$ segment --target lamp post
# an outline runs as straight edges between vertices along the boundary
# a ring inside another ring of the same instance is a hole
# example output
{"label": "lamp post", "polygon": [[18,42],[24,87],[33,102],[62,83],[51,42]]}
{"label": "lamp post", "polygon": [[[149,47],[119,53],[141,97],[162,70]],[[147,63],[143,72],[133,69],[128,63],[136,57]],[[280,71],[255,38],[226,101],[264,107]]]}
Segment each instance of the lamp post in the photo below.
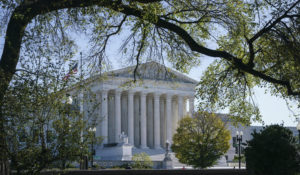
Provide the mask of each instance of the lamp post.
{"label": "lamp post", "polygon": [[167,139],[166,142],[166,151],[165,156],[166,158],[170,158],[169,151],[169,147],[170,143]]}
{"label": "lamp post", "polygon": [[93,128],[89,128],[89,131],[92,132],[92,136],[91,147],[91,154],[92,152],[91,161],[91,167],[93,167],[93,157],[95,153],[94,147],[94,143],[96,128],[95,127]]}
{"label": "lamp post", "polygon": [[238,148],[239,162],[239,169],[241,169],[241,145],[243,133],[241,130],[240,132],[238,131],[236,132],[237,136],[237,138],[236,136],[238,143]]}
{"label": "lamp post", "polygon": [[167,139],[166,141],[166,150],[165,157],[163,161],[163,168],[166,169],[173,169],[172,161],[171,157],[169,153],[170,150],[169,149],[170,143]]}
{"label": "lamp post", "polygon": [[300,119],[298,119],[298,123],[296,127],[298,131],[298,142],[300,145]]}

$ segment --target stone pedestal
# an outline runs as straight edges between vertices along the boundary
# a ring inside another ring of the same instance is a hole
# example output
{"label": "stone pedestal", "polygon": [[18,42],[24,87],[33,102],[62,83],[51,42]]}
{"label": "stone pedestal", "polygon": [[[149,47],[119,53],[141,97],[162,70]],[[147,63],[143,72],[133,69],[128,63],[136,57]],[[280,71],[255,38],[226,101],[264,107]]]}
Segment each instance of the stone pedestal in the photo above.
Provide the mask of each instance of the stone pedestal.
{"label": "stone pedestal", "polygon": [[171,158],[169,154],[167,155],[166,155],[163,161],[163,169],[173,169],[173,163]]}
{"label": "stone pedestal", "polygon": [[173,169],[173,162],[171,158],[171,156],[169,152],[169,146],[170,144],[168,140],[166,142],[166,150],[165,157],[163,161],[163,169]]}
{"label": "stone pedestal", "polygon": [[97,152],[97,157],[99,157],[99,160],[120,160],[122,161],[127,160],[131,160],[132,158],[132,148],[133,146],[129,144],[122,144],[121,143],[116,146],[110,147],[105,147],[99,150],[98,154]]}

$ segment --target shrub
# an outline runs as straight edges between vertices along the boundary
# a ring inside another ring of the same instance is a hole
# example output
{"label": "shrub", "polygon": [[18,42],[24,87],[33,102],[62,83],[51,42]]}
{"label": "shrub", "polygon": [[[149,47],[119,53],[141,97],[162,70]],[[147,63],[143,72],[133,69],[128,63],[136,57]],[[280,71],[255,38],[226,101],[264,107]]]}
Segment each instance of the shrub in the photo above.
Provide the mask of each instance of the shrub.
{"label": "shrub", "polygon": [[142,153],[133,155],[132,159],[133,161],[132,168],[137,169],[152,169],[153,165],[153,163],[149,155],[143,152]]}
{"label": "shrub", "polygon": [[299,168],[299,154],[296,147],[296,140],[293,136],[292,132],[288,129],[280,125],[272,125],[268,126],[258,133],[255,130],[253,134],[252,132],[253,139],[248,142],[248,146],[245,151],[247,169],[250,175],[295,175]]}

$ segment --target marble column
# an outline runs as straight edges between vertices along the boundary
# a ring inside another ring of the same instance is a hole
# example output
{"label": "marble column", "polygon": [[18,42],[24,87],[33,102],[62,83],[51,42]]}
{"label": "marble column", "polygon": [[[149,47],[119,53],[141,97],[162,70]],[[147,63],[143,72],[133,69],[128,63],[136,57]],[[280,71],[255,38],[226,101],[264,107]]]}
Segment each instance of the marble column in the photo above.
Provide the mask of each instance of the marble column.
{"label": "marble column", "polygon": [[146,111],[147,111],[146,115],[147,131],[147,146],[151,148],[154,148],[154,112],[153,97],[152,95],[148,95],[146,99],[146,109],[147,107]]}
{"label": "marble column", "polygon": [[173,129],[172,122],[172,95],[170,94],[166,94],[166,137],[169,142],[172,143],[172,127]]}
{"label": "marble column", "polygon": [[141,143],[140,142],[140,97],[139,95],[135,95],[134,98],[134,141],[135,147],[139,147]]}
{"label": "marble column", "polygon": [[147,134],[146,117],[146,96],[147,94],[143,92],[142,91],[140,95],[141,97],[141,146],[139,147],[143,148],[147,148]]}
{"label": "marble column", "polygon": [[96,132],[96,137],[100,137],[102,132],[101,129],[102,131],[102,125],[101,127],[102,123],[102,115],[101,117],[102,111],[100,106],[101,102],[100,104],[101,100],[101,95],[100,93],[96,93],[96,101],[98,105],[99,103],[99,107],[97,104],[97,109],[99,116],[97,118],[96,123],[97,121]]}
{"label": "marble column", "polygon": [[165,110],[165,97],[161,97],[160,100],[160,139],[161,147],[165,148],[166,136],[166,125]]}
{"label": "marble column", "polygon": [[174,135],[178,126],[179,117],[178,116],[178,98],[172,98],[171,107],[172,105],[171,110],[172,108],[171,112],[172,120],[171,119],[172,123],[172,132],[171,136],[173,136],[173,133]]}
{"label": "marble column", "polygon": [[161,148],[160,145],[160,108],[159,104],[160,100],[160,94],[156,93],[154,93],[154,147],[155,149],[159,149]]}
{"label": "marble column", "polygon": [[112,94],[108,93],[108,113],[107,111],[108,115],[108,143],[114,143],[115,141],[116,125],[115,126],[116,121],[115,114],[115,107],[114,109],[115,103],[114,98],[114,94]]}
{"label": "marble column", "polygon": [[121,97],[121,132],[124,132],[128,137],[128,95],[126,94],[122,94]]}
{"label": "marble column", "polygon": [[120,139],[119,139],[121,132],[121,91],[117,89],[115,91],[115,142],[118,143],[119,143]]}
{"label": "marble column", "polygon": [[128,91],[128,140],[129,144],[133,145],[134,147],[134,112],[133,114],[134,110],[133,99],[134,92],[132,91]]}
{"label": "marble column", "polygon": [[102,109],[101,112],[103,120],[102,121],[102,132],[103,140],[103,144],[107,144],[108,142],[108,97],[107,99],[108,95],[108,91],[106,90],[102,90],[101,93],[101,105]]}
{"label": "marble column", "polygon": [[178,95],[178,120],[180,121],[183,117],[183,100],[184,100],[182,95]]}
{"label": "marble column", "polygon": [[193,97],[189,97],[189,109],[190,117],[193,117],[194,109],[194,97],[192,96]]}

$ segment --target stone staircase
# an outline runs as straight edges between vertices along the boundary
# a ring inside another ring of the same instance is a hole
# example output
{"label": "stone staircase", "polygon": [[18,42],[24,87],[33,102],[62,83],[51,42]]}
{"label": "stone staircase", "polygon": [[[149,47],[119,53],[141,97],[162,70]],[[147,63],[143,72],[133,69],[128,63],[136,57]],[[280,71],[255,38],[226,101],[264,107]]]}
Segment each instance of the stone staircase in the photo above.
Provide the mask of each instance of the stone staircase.
{"label": "stone staircase", "polygon": [[[135,146],[132,150],[132,155],[144,152],[150,156],[152,161],[163,161],[163,160],[165,157],[165,150],[163,149],[145,149],[135,148]],[[191,168],[191,167],[185,164],[180,163],[178,159],[175,157],[175,153],[171,152],[171,158],[173,162],[173,167],[177,169],[183,168],[183,167],[187,168]],[[227,165],[225,157],[224,156],[219,159],[217,163],[214,167],[227,167]]]}
{"label": "stone staircase", "polygon": [[[146,148],[148,149],[142,149],[126,145],[121,146],[123,147],[115,147],[103,148],[98,150],[96,156],[97,157],[102,158],[98,160],[100,161],[104,161],[103,160],[112,162],[113,161],[122,161],[126,160],[127,161],[131,161],[131,155],[143,153],[143,152],[150,156],[151,160],[155,162],[162,161],[164,160],[165,156],[165,150],[163,149],[152,149]],[[191,167],[185,164],[180,163],[178,159],[175,157],[175,153],[171,152],[170,154],[171,156],[173,167],[176,169],[182,169],[183,167],[187,168],[191,168]],[[220,160],[219,158],[217,165],[214,166],[215,168],[220,167],[227,167],[227,163],[225,157],[223,156]],[[97,160],[96,158],[93,159]],[[128,149],[124,149],[127,148],[128,147]]]}
{"label": "stone staircase", "polygon": [[162,161],[164,158],[165,150],[161,149],[145,149],[135,148],[135,146],[132,150],[132,155],[137,154],[144,152],[150,156],[153,162],[154,161]]}
{"label": "stone staircase", "polygon": [[[137,154],[144,152],[150,156],[152,161],[163,161],[165,157],[165,150],[163,149],[145,149],[133,148],[132,151],[132,155]],[[175,158],[175,153],[169,153],[171,154],[171,158],[173,162],[173,166],[174,168],[178,168],[187,167],[187,165],[180,163],[176,157]]]}

